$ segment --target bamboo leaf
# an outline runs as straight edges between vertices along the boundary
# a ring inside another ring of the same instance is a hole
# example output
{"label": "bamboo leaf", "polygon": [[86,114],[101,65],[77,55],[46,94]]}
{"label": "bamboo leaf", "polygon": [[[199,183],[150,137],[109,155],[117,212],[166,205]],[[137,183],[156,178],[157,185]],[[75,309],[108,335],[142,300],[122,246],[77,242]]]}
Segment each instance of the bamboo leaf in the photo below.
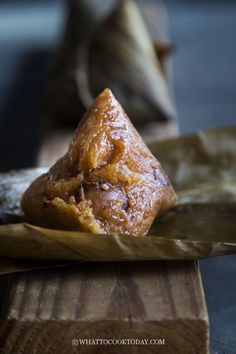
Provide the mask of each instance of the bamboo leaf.
{"label": "bamboo leaf", "polygon": [[[156,219],[147,236],[101,235],[79,232],[73,232],[49,229],[23,223],[0,225],[0,257],[6,257],[0,259],[0,273],[33,268],[38,267],[60,265],[62,261],[86,261],[109,261],[179,259],[194,259],[236,253],[236,226],[235,222],[236,206],[236,127],[200,132],[187,136],[159,143],[152,144],[151,149],[161,162],[178,192],[179,200],[178,206]],[[5,214],[22,217],[19,207],[19,202],[22,194],[29,183],[42,171],[38,169],[0,174],[0,202]]]}

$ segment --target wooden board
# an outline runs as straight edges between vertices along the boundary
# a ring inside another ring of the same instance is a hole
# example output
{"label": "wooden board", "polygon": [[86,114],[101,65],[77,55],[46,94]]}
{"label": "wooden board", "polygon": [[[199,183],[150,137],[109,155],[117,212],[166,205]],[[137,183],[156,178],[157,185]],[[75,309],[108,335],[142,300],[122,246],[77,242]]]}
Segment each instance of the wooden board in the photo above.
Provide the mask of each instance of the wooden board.
{"label": "wooden board", "polygon": [[[5,302],[5,310],[0,329],[0,334],[5,351],[0,353],[66,354],[71,353],[160,353],[203,354],[207,353],[208,333],[208,323],[198,266],[195,262],[163,262],[82,264],[72,268],[22,273],[12,277],[10,293]],[[116,339],[158,339],[166,344],[135,346],[97,346],[81,345],[73,347],[72,342],[74,338],[79,340],[84,338],[97,339],[111,338]]]}

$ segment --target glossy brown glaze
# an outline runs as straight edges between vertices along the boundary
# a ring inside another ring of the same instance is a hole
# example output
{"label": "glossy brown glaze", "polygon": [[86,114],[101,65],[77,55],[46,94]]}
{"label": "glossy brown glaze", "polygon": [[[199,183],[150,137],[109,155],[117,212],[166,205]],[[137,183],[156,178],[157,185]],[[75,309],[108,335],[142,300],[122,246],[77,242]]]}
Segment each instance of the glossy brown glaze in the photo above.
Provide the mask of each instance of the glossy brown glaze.
{"label": "glossy brown glaze", "polygon": [[35,180],[25,193],[22,200],[22,207],[28,221],[37,225],[62,229],[88,231],[94,233],[119,233],[135,235],[142,235],[147,233],[156,215],[164,212],[176,204],[176,195],[167,177],[160,164],[152,154],[109,89],[106,89],[96,100],[92,106],[87,112],[76,130],[68,151],[48,172]]}

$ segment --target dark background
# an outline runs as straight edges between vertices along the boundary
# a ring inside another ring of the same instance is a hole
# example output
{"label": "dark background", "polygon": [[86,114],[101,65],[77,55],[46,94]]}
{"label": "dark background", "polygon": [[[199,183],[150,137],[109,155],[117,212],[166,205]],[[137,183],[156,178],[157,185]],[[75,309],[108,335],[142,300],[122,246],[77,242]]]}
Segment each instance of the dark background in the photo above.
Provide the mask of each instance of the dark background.
{"label": "dark background", "polygon": [[[201,129],[212,127],[218,127],[236,124],[236,1],[182,1],[166,0],[168,12],[171,38],[178,48],[173,61],[174,90],[178,109],[180,130],[184,134]],[[65,21],[64,2],[60,0],[42,1],[0,1],[0,158],[0,171],[31,166],[35,164],[35,156],[40,140],[40,132],[42,128],[40,120],[40,109],[45,81],[45,73],[48,59],[57,43]],[[236,354],[236,270],[235,256],[229,256],[201,261],[201,271],[211,326],[211,354]]]}

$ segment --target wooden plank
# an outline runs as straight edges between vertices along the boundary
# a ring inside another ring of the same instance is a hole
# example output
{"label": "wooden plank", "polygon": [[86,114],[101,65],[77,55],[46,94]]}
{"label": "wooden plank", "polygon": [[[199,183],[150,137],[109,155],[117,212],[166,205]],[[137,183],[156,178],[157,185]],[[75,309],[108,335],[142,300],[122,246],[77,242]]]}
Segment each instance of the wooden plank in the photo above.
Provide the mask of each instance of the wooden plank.
{"label": "wooden plank", "polygon": [[158,353],[192,353],[207,353],[208,325],[205,304],[197,262],[163,262],[134,263],[86,264],[71,268],[23,273],[13,276],[12,284],[9,297],[5,305],[4,319],[0,327],[0,334],[5,352],[14,354],[27,353],[41,354],[43,349],[44,354],[56,353],[65,354],[70,352],[97,353],[114,353],[114,346],[79,346],[73,350],[72,339],[95,338],[107,338],[160,339],[166,341],[163,345],[135,346],[119,346],[116,350],[120,353]]}

